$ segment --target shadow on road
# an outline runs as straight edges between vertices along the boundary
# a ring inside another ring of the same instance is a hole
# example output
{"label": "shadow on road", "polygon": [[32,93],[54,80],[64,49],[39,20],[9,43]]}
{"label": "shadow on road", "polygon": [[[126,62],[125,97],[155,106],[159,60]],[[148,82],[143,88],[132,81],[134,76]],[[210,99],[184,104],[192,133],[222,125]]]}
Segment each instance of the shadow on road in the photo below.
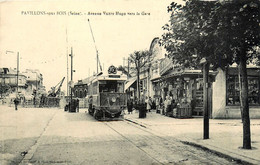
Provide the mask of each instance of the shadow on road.
{"label": "shadow on road", "polygon": [[31,138],[13,139],[4,140],[0,141],[0,164],[3,165],[8,165],[19,164],[22,160],[29,150],[31,146],[32,146],[36,143],[37,137],[33,137]]}

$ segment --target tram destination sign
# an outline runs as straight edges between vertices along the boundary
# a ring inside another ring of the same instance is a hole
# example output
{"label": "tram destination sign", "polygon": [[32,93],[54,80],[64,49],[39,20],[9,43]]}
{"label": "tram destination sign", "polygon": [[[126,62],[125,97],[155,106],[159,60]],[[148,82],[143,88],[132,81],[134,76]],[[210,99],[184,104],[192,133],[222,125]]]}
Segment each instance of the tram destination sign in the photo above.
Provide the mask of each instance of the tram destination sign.
{"label": "tram destination sign", "polygon": [[120,75],[109,75],[110,78],[120,78]]}

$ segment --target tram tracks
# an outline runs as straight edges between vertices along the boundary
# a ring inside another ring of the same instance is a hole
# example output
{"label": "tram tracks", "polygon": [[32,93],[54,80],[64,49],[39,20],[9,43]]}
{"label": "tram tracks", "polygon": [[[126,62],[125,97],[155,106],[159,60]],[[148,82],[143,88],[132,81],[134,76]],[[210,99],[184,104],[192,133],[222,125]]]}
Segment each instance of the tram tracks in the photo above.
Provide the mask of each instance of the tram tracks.
{"label": "tram tracks", "polygon": [[176,139],[151,130],[148,128],[140,126],[125,120],[126,121],[108,122],[104,122],[104,124],[117,133],[124,139],[132,144],[151,158],[158,164],[172,164],[170,163],[177,164],[239,164],[239,162],[235,162],[230,159],[221,157],[214,153],[200,149],[194,147],[183,143]]}

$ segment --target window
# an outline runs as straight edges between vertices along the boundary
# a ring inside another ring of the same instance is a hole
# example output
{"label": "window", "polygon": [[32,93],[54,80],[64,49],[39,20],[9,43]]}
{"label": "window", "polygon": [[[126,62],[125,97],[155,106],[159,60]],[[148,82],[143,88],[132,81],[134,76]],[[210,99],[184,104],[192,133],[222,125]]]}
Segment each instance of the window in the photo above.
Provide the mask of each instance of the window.
{"label": "window", "polygon": [[[240,93],[238,76],[234,75],[229,75],[227,78],[227,105],[239,105],[240,103]],[[249,76],[248,77],[248,97],[249,105],[259,105],[260,103],[259,83],[259,77]]]}
{"label": "window", "polygon": [[108,81],[103,80],[101,81],[99,81],[99,92],[116,92],[123,93],[124,91],[124,84],[121,82],[119,82],[115,80],[106,80]]}
{"label": "window", "polygon": [[82,92],[83,91],[79,91],[79,98],[82,98],[83,97]]}
{"label": "window", "polygon": [[97,92],[98,88],[98,82],[97,81],[93,83],[93,94],[97,94],[98,90]]}
{"label": "window", "polygon": [[123,90],[123,83],[118,83],[117,90],[117,92],[121,93],[125,92]]}
{"label": "window", "polygon": [[84,93],[84,97],[88,96],[87,95],[87,90],[85,90]]}

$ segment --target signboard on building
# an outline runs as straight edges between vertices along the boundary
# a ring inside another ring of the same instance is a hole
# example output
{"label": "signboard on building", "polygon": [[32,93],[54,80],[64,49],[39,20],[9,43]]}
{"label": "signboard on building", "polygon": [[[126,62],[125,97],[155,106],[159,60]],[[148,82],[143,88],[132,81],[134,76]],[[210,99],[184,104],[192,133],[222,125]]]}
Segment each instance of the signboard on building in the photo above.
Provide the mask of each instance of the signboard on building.
{"label": "signboard on building", "polygon": [[168,58],[165,58],[161,61],[160,66],[160,75],[162,75],[171,69],[173,66],[172,60]]}

